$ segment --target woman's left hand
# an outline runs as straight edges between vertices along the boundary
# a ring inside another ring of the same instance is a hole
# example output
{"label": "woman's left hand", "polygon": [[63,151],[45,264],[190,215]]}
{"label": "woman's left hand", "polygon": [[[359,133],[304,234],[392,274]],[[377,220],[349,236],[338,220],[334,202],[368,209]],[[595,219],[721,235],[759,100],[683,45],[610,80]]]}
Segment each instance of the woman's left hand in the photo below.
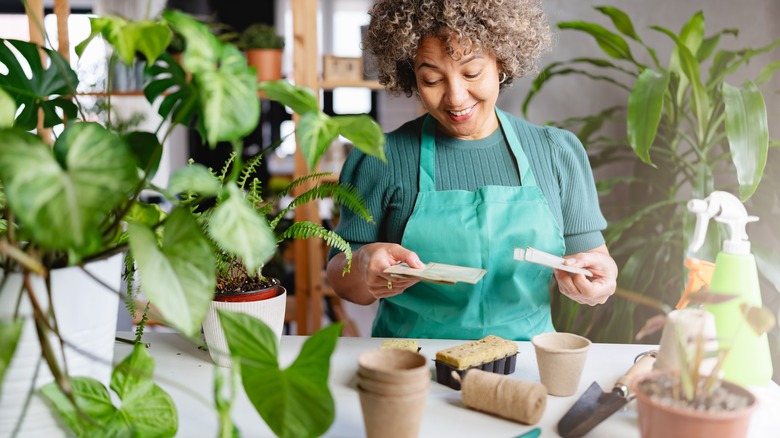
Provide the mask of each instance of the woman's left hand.
{"label": "woman's left hand", "polygon": [[599,304],[603,304],[616,291],[616,280],[618,272],[617,265],[610,255],[605,245],[591,250],[571,255],[563,256],[568,266],[584,268],[590,271],[594,276],[588,277],[582,274],[574,274],[554,268],[554,274],[558,284],[560,292],[579,303],[593,306]]}

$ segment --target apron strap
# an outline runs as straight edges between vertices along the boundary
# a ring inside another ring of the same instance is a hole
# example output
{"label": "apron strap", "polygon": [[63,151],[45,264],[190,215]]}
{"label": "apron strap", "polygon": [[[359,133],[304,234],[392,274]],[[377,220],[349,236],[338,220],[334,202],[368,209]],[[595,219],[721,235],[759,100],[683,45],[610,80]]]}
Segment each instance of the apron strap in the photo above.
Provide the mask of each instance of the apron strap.
{"label": "apron strap", "polygon": [[[420,192],[431,191],[435,191],[435,136],[436,120],[429,114],[423,120],[420,157],[419,188]],[[495,108],[499,123],[505,138],[517,162],[522,185],[525,186],[536,186],[536,182],[528,160],[522,148],[519,140],[508,118],[505,113],[497,108]]]}

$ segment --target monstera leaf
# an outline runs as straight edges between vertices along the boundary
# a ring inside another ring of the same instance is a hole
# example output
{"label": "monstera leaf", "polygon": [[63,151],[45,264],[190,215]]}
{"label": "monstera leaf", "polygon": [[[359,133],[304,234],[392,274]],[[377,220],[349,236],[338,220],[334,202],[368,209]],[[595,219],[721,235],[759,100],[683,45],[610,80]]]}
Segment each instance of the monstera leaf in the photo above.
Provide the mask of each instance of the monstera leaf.
{"label": "monstera leaf", "polygon": [[[16,120],[16,126],[25,131],[35,130],[40,109],[44,116],[44,127],[50,127],[63,123],[63,119],[56,111],[61,110],[66,119],[76,119],[77,107],[71,100],[63,97],[75,93],[78,79],[76,74],[58,52],[48,49],[42,49],[51,60],[51,64],[46,67],[43,66],[38,46],[32,43],[16,40],[0,39],[0,64],[8,70],[7,74],[0,73],[0,88],[5,90],[22,110]],[[11,48],[17,50],[26,65],[23,66]],[[24,72],[28,67],[31,73],[30,77]]]}

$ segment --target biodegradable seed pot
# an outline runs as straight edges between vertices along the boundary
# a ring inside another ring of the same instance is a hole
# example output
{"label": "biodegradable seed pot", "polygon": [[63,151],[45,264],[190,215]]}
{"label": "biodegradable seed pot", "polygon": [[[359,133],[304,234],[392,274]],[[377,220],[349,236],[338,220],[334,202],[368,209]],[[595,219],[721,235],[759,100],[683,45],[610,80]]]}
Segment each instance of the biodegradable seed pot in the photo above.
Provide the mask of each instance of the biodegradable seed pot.
{"label": "biodegradable seed pot", "polygon": [[637,379],[632,384],[632,392],[636,394],[639,419],[639,426],[642,438],[739,438],[747,436],[751,418],[759,402],[752,393],[744,388],[726,381],[719,381],[718,386],[710,395],[700,402],[690,402],[675,397],[673,388],[679,387],[678,375],[668,371],[657,370]]}

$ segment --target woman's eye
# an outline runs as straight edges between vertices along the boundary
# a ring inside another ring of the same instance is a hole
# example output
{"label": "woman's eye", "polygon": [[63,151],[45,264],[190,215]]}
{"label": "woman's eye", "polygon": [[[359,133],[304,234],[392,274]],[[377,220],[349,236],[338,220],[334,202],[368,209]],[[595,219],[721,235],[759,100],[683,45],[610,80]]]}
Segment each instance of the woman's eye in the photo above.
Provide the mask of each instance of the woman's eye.
{"label": "woman's eye", "polygon": [[441,81],[437,79],[435,80],[423,80],[423,84],[427,86],[432,86],[437,84]]}
{"label": "woman's eye", "polygon": [[467,74],[463,75],[468,79],[474,79],[480,76],[481,72],[477,72],[475,73]]}

